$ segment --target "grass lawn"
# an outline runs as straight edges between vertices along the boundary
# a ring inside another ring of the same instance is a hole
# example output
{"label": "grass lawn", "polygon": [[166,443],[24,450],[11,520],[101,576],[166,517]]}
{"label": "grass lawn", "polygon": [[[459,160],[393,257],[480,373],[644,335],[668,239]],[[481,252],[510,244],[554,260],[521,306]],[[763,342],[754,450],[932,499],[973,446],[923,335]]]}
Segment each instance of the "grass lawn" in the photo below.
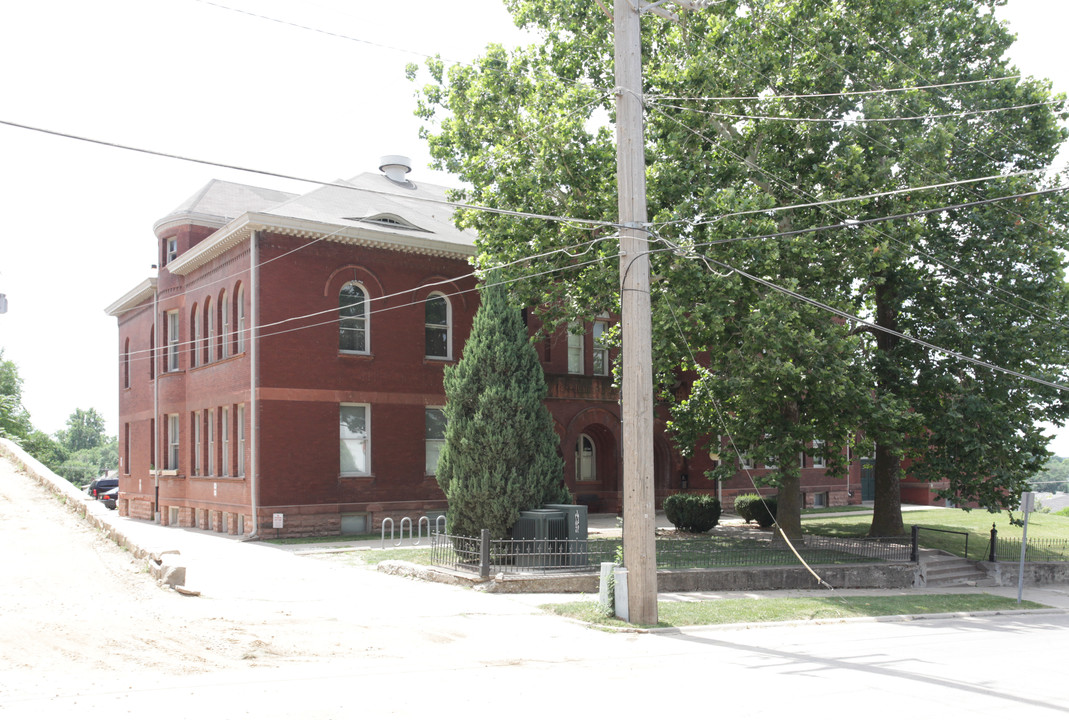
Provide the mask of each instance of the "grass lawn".
{"label": "grass lawn", "polygon": [[859,505],[849,505],[847,506],[839,506],[819,508],[806,508],[801,510],[801,515],[820,514],[830,514],[847,512],[860,513],[867,513],[871,515],[872,510],[871,506]]}
{"label": "grass lawn", "polygon": [[377,540],[381,539],[381,534],[363,534],[359,535],[339,535],[273,539],[265,537],[262,541],[267,543],[279,545],[320,544],[341,544],[346,542],[355,541]]}
{"label": "grass lawn", "polygon": [[[934,594],[929,595],[873,596],[856,596],[840,598],[785,598],[712,600],[695,602],[658,602],[658,627],[675,627],[737,623],[850,618],[900,615],[1044,608],[1040,604],[1026,601],[1018,605],[1014,599],[986,594]],[[579,601],[570,603],[542,605],[542,609],[552,613],[608,627],[629,627],[628,623],[606,616],[596,601]]]}
{"label": "grass lawn", "polygon": [[[903,512],[903,520],[907,534],[911,525],[968,533],[969,560],[981,560],[986,558],[992,524],[994,523],[1000,537],[1020,539],[1023,529],[1010,524],[1009,514],[1004,512],[993,514],[981,509],[967,511],[960,509],[938,509]],[[861,537],[867,533],[872,519],[866,516],[850,516],[839,518],[803,518],[803,529],[808,534],[844,537]],[[1029,517],[1028,535],[1030,539],[1049,538],[1069,538],[1069,518],[1045,513],[1032,513]],[[920,543],[922,547],[945,550],[964,557],[965,541],[964,536],[920,530]],[[1020,515],[1015,512],[1014,517],[1019,519]]]}

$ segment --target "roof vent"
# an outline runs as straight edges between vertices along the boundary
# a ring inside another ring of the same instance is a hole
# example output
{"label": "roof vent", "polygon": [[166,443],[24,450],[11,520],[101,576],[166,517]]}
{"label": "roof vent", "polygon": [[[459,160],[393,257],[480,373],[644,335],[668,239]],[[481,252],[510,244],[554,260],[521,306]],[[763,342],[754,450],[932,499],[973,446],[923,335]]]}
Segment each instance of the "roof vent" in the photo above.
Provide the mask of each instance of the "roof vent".
{"label": "roof vent", "polygon": [[391,180],[397,183],[406,183],[406,174],[411,171],[411,160],[407,157],[399,155],[387,155],[381,157],[379,169]]}

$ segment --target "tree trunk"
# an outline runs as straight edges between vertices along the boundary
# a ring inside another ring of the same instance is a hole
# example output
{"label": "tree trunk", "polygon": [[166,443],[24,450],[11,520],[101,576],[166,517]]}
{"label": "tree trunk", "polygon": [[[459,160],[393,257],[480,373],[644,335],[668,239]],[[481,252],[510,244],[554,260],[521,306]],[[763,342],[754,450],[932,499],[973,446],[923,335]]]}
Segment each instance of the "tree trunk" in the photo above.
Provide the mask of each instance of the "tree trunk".
{"label": "tree trunk", "polygon": [[887,537],[903,535],[904,531],[901,511],[900,478],[901,459],[898,449],[877,444],[874,465],[874,478],[875,492],[872,522],[868,535],[872,537]]}
{"label": "tree trunk", "polygon": [[[875,492],[872,524],[868,533],[870,537],[885,537],[901,535],[903,530],[900,489],[901,451],[897,443],[881,442],[878,436],[874,462],[874,478]],[[883,396],[894,396],[898,388],[898,371],[895,352],[900,339],[896,336],[876,330],[877,356],[875,370],[877,381],[877,391]],[[893,274],[889,273],[882,284],[877,285],[875,291],[875,315],[877,324],[884,328],[897,331],[897,294]],[[894,428],[885,428],[882,434],[889,438],[895,435]]]}
{"label": "tree trunk", "polygon": [[777,511],[776,522],[781,531],[790,539],[797,539],[802,537],[802,529],[800,519],[801,504],[800,481],[800,475],[796,472],[792,473],[788,471],[780,475],[780,487],[777,499]]}

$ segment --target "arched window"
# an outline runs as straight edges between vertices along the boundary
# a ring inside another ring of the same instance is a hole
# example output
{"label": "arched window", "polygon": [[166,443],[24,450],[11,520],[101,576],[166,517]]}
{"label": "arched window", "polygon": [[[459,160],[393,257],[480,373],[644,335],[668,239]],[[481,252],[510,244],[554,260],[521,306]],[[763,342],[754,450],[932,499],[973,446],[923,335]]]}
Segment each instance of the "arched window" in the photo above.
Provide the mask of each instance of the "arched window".
{"label": "arched window", "polygon": [[343,286],[339,294],[339,349],[344,352],[361,353],[367,353],[369,345],[368,338],[367,294],[363,286],[355,282],[350,282]]}
{"label": "arched window", "polygon": [[199,365],[201,356],[202,329],[201,318],[198,310],[198,306],[194,304],[191,311],[192,342],[191,343],[191,367],[195,367]]}
{"label": "arched window", "polygon": [[596,473],[596,452],[595,445],[591,437],[585,434],[581,434],[577,439],[575,453],[575,476],[576,482],[594,482],[597,480]]}
{"label": "arched window", "polygon": [[437,293],[429,296],[425,302],[425,354],[427,358],[447,359],[451,358],[451,308],[446,296]]}
{"label": "arched window", "polygon": [[244,297],[244,287],[239,285],[237,291],[237,298],[236,302],[237,308],[237,351],[239,354],[245,352],[245,343],[246,319]]}
{"label": "arched window", "polygon": [[216,320],[211,297],[208,297],[205,303],[204,313],[206,330],[205,339],[205,363],[211,363],[215,361],[215,348]]}
{"label": "arched window", "polygon": [[231,326],[231,309],[228,300],[227,294],[224,289],[220,295],[221,326],[221,336],[220,353],[222,358],[228,358],[231,354],[232,343]]}

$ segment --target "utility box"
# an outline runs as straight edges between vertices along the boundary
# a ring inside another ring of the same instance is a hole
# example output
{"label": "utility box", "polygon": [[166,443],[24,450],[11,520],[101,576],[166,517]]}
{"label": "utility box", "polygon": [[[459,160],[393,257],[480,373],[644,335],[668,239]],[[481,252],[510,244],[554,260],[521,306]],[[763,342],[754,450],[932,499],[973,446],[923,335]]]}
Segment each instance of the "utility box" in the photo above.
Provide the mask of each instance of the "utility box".
{"label": "utility box", "polygon": [[567,543],[567,524],[565,512],[559,510],[545,509],[520,511],[520,516],[513,528],[512,534],[515,564],[519,567],[549,567],[561,565],[561,546]]}
{"label": "utility box", "polygon": [[543,507],[547,509],[564,512],[566,520],[566,532],[567,542],[562,545],[561,564],[572,567],[585,567],[588,563],[588,507],[584,505],[560,504],[548,504]]}
{"label": "utility box", "polygon": [[588,509],[586,505],[555,504],[548,504],[543,507],[550,510],[560,511],[564,512],[567,520],[567,534],[566,536],[568,540],[588,540]]}

